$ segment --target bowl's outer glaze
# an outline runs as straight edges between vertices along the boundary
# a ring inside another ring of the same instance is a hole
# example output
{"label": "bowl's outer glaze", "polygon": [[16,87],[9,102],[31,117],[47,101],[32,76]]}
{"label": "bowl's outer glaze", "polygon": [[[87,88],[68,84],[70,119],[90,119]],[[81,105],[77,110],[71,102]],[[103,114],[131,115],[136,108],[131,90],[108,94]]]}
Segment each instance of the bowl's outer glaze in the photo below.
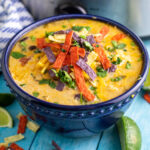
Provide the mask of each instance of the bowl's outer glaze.
{"label": "bowl's outer glaze", "polygon": [[[44,124],[48,129],[52,129],[66,136],[77,137],[82,137],[89,136],[100,133],[103,130],[113,125],[124,113],[130,105],[136,95],[140,90],[146,78],[148,72],[149,64],[149,59],[147,51],[143,45],[142,41],[137,37],[134,33],[124,26],[116,22],[109,19],[97,16],[89,15],[81,15],[75,14],[77,15],[64,15],[47,18],[39,21],[28,26],[15,35],[12,39],[8,44],[3,54],[2,65],[2,70],[7,83],[11,91],[17,98],[21,106],[28,115],[32,119],[36,121],[41,124],[45,123]],[[30,95],[24,91],[18,86],[16,84],[13,80],[10,74],[8,66],[8,61],[10,52],[12,48],[18,39],[27,32],[40,25],[50,22],[63,19],[69,19],[71,18],[79,18],[92,19],[105,22],[116,26],[131,36],[139,46],[143,54],[143,58],[144,62],[143,69],[141,74],[141,78],[133,85],[133,87],[123,94],[111,100],[102,103],[90,105],[78,106],[72,106],[60,105],[46,102],[34,97]]]}

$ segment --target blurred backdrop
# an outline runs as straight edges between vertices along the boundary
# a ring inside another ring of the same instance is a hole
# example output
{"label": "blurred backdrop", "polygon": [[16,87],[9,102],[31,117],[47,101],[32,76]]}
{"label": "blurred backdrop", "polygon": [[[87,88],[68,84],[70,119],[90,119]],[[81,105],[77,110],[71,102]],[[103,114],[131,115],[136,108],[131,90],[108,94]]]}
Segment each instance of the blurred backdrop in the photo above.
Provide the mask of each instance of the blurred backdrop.
{"label": "blurred backdrop", "polygon": [[103,16],[117,21],[125,25],[131,29],[140,36],[145,37],[146,37],[150,36],[150,0],[22,0],[23,2],[35,19],[39,19],[51,16],[62,14],[80,13],[85,14],[90,14]]}

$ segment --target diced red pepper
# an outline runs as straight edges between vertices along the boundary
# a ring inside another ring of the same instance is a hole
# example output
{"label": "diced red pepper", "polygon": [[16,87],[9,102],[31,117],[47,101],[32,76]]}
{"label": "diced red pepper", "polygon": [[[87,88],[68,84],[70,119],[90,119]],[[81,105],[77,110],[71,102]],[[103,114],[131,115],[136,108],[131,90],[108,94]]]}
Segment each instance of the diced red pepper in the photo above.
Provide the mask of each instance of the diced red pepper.
{"label": "diced red pepper", "polygon": [[21,115],[23,116],[20,116],[19,120],[18,131],[17,132],[18,134],[21,133],[23,134],[25,132],[27,121],[27,116],[25,115]]}
{"label": "diced red pepper", "polygon": [[122,33],[120,33],[116,34],[116,35],[112,37],[112,40],[118,41],[126,37],[126,35]]}
{"label": "diced red pepper", "polygon": [[0,150],[6,150],[6,147],[2,145],[1,147],[0,145]]}
{"label": "diced red pepper", "polygon": [[150,102],[150,94],[146,93],[145,95],[144,93],[144,98],[149,104]]}
{"label": "diced red pepper", "polygon": [[78,53],[78,49],[80,48],[76,47],[71,47],[70,51],[71,65],[75,65],[79,58]]}
{"label": "diced red pepper", "polygon": [[88,89],[86,85],[85,80],[84,78],[82,69],[76,65],[74,65],[74,73],[76,82],[79,89],[79,90],[88,101],[93,101],[95,97]]}
{"label": "diced red pepper", "polygon": [[95,47],[95,51],[96,51],[100,58],[100,61],[102,65],[105,70],[111,67],[111,63],[107,57],[105,53],[103,48],[100,46],[99,47]]}
{"label": "diced red pepper", "polygon": [[13,143],[10,145],[10,149],[11,148],[14,150],[25,150],[17,145],[18,144]]}
{"label": "diced red pepper", "polygon": [[[53,65],[53,68],[58,69],[60,69],[62,66],[66,56],[68,53],[71,45],[72,39],[73,31],[70,31],[66,36],[65,43],[62,48],[63,51],[61,51],[58,55],[56,60]],[[64,50],[66,52],[63,52]]]}
{"label": "diced red pepper", "polygon": [[78,52],[79,56],[84,57],[85,55],[85,49],[83,48],[78,48]]}

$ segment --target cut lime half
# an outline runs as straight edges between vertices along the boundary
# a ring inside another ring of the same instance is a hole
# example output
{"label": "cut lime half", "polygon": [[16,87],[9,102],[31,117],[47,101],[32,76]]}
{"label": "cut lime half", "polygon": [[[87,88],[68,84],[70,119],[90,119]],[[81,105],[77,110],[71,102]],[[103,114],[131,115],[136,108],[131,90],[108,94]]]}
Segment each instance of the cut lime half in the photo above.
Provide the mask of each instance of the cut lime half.
{"label": "cut lime half", "polygon": [[149,91],[150,91],[150,69],[149,67],[149,71],[145,82],[144,83],[143,89]]}
{"label": "cut lime half", "polygon": [[13,125],[13,121],[12,118],[7,110],[1,107],[0,108],[0,127],[10,127],[10,129]]}
{"label": "cut lime half", "polygon": [[125,116],[123,117],[117,122],[117,126],[119,133],[120,140],[121,144],[122,150],[140,150],[141,148],[141,143],[142,139],[141,138],[141,134],[138,126],[137,125],[131,118]]}

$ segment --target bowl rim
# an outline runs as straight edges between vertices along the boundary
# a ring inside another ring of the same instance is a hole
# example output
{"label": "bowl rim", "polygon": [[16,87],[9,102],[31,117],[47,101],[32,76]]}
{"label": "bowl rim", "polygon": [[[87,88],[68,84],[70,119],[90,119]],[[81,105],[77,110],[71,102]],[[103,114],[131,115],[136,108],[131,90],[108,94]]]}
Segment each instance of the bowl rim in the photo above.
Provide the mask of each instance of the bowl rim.
{"label": "bowl rim", "polygon": [[[139,37],[129,29],[123,25],[117,22],[107,18],[99,16],[93,15],[74,14],[71,14],[67,15],[61,15],[45,18],[37,21],[27,26],[14,35],[7,45],[3,53],[2,62],[2,69],[4,76],[11,88],[22,96],[24,97],[28,97],[32,102],[36,103],[52,108],[64,110],[76,110],[74,111],[93,109],[116,103],[121,101],[122,100],[127,98],[136,92],[137,89],[141,87],[146,78],[148,72],[149,66],[149,58],[147,50]],[[95,104],[83,105],[65,105],[57,104],[45,101],[41,99],[35,97],[31,95],[18,86],[15,82],[11,76],[8,65],[9,55],[12,48],[17,41],[25,34],[35,28],[41,25],[59,20],[68,19],[76,19],[74,18],[79,18],[86,19],[95,20],[99,21],[115,26],[120,29],[127,34],[137,43],[140,48],[140,49],[143,54],[143,67],[142,71],[140,75],[140,79],[128,90],[122,94],[110,100]]]}

